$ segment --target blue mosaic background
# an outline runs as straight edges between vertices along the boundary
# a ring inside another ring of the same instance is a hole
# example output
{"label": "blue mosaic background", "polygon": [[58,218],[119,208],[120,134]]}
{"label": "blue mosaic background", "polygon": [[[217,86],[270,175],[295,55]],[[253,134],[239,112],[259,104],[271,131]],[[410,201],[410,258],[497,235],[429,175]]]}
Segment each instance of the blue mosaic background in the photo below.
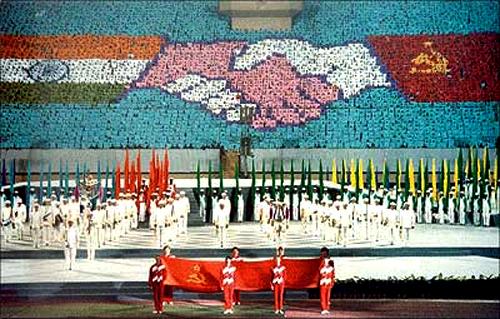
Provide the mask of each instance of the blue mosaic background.
{"label": "blue mosaic background", "polygon": [[[150,147],[195,148],[224,146],[229,149],[239,148],[240,135],[243,130],[252,133],[254,148],[279,148],[283,147],[360,148],[372,147],[383,148],[415,147],[444,148],[473,145],[493,145],[500,132],[499,103],[416,103],[407,101],[396,89],[369,89],[347,101],[336,101],[329,105],[324,116],[301,127],[283,127],[270,131],[258,131],[239,124],[228,124],[210,114],[195,103],[189,103],[155,90],[134,91],[117,104],[92,106],[82,105],[0,105],[0,148],[97,148]],[[319,45],[336,45],[352,41],[364,41],[367,35],[388,34],[438,34],[500,31],[499,1],[414,1],[352,1],[305,1],[303,12],[295,19],[293,29],[286,32],[240,32],[230,30],[229,20],[217,13],[217,1],[133,2],[18,2],[0,2],[0,34],[104,34],[165,35],[169,41],[188,42],[239,39],[254,41],[268,37],[293,37],[302,38]]]}

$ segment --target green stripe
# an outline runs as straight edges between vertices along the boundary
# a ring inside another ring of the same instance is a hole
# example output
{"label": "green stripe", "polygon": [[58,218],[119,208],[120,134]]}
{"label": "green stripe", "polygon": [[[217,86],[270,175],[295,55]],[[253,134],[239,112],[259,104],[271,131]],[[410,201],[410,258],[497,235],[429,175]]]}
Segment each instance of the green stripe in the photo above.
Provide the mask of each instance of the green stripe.
{"label": "green stripe", "polygon": [[114,103],[118,96],[125,91],[125,85],[121,84],[98,84],[94,83],[90,84],[82,83],[62,83],[58,84],[52,83],[36,83],[32,84],[24,83],[0,83],[0,103],[5,104],[47,104],[51,103],[72,104],[86,104],[93,105],[110,103]]}

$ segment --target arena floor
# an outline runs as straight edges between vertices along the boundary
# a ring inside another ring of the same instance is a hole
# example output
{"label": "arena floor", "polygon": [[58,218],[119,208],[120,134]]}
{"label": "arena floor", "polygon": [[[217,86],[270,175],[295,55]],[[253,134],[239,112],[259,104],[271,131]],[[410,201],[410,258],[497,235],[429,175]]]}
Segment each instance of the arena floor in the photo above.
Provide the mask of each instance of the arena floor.
{"label": "arena floor", "polygon": [[[285,307],[285,318],[292,318],[498,318],[500,307],[499,301],[459,300],[372,300],[352,300],[346,299],[332,300],[332,312],[328,315],[319,315],[319,300],[287,299]],[[16,303],[3,303],[2,314],[10,318],[56,318],[79,317],[120,318],[158,318],[158,315],[151,314],[151,303],[146,301],[136,301],[124,300],[121,302],[85,301],[34,303],[30,302]],[[218,300],[195,300],[188,300],[176,301],[173,307],[167,307],[161,318],[221,318],[223,302]],[[245,302],[240,306],[236,307],[235,312],[230,318],[281,318],[272,312],[272,297],[268,300],[254,300]]]}
{"label": "arena floor", "polygon": [[[337,278],[342,279],[357,277],[361,278],[384,279],[391,277],[404,278],[412,275],[431,278],[440,274],[447,276],[499,276],[500,260],[498,257],[499,228],[480,228],[468,226],[433,225],[420,225],[412,232],[410,241],[406,247],[398,242],[392,247],[386,239],[376,245],[365,241],[354,241],[346,247],[339,247],[311,235],[303,235],[299,222],[293,222],[283,242],[288,256],[295,257],[318,256],[320,246],[326,245],[331,248],[336,262]],[[145,281],[147,277],[147,270],[153,256],[159,252],[159,246],[150,230],[140,229],[127,234],[118,241],[112,243],[97,251],[97,261],[87,261],[84,240],[78,254],[77,267],[72,271],[64,270],[64,259],[61,245],[54,245],[34,251],[29,241],[14,241],[1,248],[1,273],[2,283],[81,282],[118,281]],[[180,238],[173,243],[173,253],[179,257],[196,258],[223,258],[232,246],[240,246],[243,258],[269,258],[273,254],[276,244],[259,231],[259,225],[255,223],[231,224],[229,230],[228,243],[221,249],[211,226],[190,227],[187,235]]]}

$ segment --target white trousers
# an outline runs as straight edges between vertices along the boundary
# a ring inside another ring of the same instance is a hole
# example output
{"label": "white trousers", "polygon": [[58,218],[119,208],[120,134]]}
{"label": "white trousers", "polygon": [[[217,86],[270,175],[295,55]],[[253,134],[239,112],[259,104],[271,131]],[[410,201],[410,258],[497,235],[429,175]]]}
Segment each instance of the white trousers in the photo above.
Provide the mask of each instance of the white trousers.
{"label": "white trousers", "polygon": [[40,247],[41,231],[40,227],[34,227],[33,229],[32,227],[31,233],[33,242],[33,246],[34,248],[38,248]]}
{"label": "white trousers", "polygon": [[65,247],[64,254],[65,252],[65,256],[66,268],[70,270],[71,270],[74,268],[76,261],[76,255],[77,251],[76,247],[72,247],[72,248]]}
{"label": "white trousers", "polygon": [[217,226],[218,230],[219,242],[220,240],[221,247],[224,247],[225,244],[227,239],[227,230],[225,226]]}
{"label": "white trousers", "polygon": [[49,245],[52,239],[52,227],[50,226],[43,226],[42,231],[42,241],[44,245]]}

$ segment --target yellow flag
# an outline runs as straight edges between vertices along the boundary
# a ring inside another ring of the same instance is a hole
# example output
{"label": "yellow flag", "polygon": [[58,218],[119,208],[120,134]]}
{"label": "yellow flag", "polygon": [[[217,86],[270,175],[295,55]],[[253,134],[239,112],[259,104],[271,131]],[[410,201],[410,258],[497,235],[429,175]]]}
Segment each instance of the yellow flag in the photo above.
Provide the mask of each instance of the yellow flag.
{"label": "yellow flag", "polygon": [[409,184],[410,182],[409,188],[412,195],[414,196],[416,195],[415,184],[414,168],[412,159],[410,159],[409,162],[409,173],[408,171],[409,177]]}
{"label": "yellow flag", "polygon": [[[494,186],[495,192],[498,186],[498,177],[499,179],[498,172],[498,156],[497,154],[497,159],[495,160],[494,171]],[[500,205],[500,203],[497,203],[497,205]]]}
{"label": "yellow flag", "polygon": [[370,160],[371,182],[370,180],[372,190],[375,191],[377,188],[376,178],[374,164],[373,165],[373,160]]}
{"label": "yellow flag", "polygon": [[477,164],[477,178],[478,182],[481,177],[481,159],[480,161],[479,157],[478,155]]}
{"label": "yellow flag", "polygon": [[432,159],[432,196],[434,200],[437,200],[437,183],[436,166],[436,160],[434,159]]}
{"label": "yellow flag", "polygon": [[455,159],[454,164],[454,178],[455,192],[455,196],[458,196],[459,191],[459,187],[458,170],[458,159]]}
{"label": "yellow flag", "polygon": [[357,182],[356,171],[355,160],[353,159],[351,159],[350,168],[350,176],[351,186],[354,190],[356,187]]}
{"label": "yellow flag", "polygon": [[331,179],[332,183],[337,184],[338,184],[337,178],[337,174],[336,165],[335,159],[333,159],[332,162],[332,172]]}
{"label": "yellow flag", "polygon": [[449,182],[448,179],[448,167],[447,160],[444,160],[443,163],[444,164],[443,171],[444,175],[443,182],[443,192],[444,196],[448,196],[448,186]]}
{"label": "yellow flag", "polygon": [[358,172],[359,176],[358,183],[359,188],[362,189],[364,188],[364,179],[363,172],[364,174],[363,168],[363,164],[362,159],[359,159],[359,163]]}
{"label": "yellow flag", "polygon": [[421,187],[421,192],[424,196],[427,183],[427,177],[425,174],[424,165],[424,161],[422,157],[420,160],[420,168],[421,166],[420,173],[421,173],[420,177]]}

